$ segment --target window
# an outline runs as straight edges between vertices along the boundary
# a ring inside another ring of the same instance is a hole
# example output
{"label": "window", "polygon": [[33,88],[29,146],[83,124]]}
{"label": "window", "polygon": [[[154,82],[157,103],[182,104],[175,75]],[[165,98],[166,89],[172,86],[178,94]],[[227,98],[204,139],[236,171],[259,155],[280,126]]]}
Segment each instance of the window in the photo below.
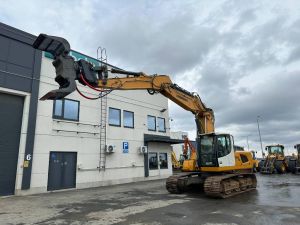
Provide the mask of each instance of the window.
{"label": "window", "polygon": [[121,111],[120,109],[112,108],[110,106],[109,111],[109,125],[116,126],[121,126]]}
{"label": "window", "polygon": [[149,160],[149,169],[152,170],[158,169],[158,164],[157,153],[150,153],[148,154]]}
{"label": "window", "polygon": [[156,118],[153,116],[148,115],[147,120],[147,122],[148,130],[152,131],[156,131]]}
{"label": "window", "polygon": [[160,165],[160,169],[168,169],[168,162],[167,153],[159,153]]}
{"label": "window", "polygon": [[134,128],[134,113],[129,111],[125,111],[124,109],[123,114],[123,126],[127,128]]}
{"label": "window", "polygon": [[245,163],[249,161],[247,156],[243,154],[240,154],[241,159],[242,163]]}
{"label": "window", "polygon": [[61,100],[55,100],[53,104],[54,104],[53,113],[53,118],[62,119],[68,120],[79,121],[79,101],[67,99],[63,99]]}
{"label": "window", "polygon": [[216,145],[217,149],[217,153],[218,157],[223,157],[229,154],[230,152],[229,144],[231,144],[227,142],[229,142],[228,138],[227,138],[224,136],[218,136],[217,139],[217,144],[216,142],[217,146]]}
{"label": "window", "polygon": [[165,125],[165,119],[163,118],[157,117],[158,131],[161,132],[166,132]]}

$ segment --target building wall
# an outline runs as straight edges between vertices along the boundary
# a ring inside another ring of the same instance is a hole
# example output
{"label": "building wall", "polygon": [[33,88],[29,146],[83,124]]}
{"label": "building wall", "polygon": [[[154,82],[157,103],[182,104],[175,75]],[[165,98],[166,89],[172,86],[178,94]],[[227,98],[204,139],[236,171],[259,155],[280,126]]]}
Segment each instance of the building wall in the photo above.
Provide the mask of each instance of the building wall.
{"label": "building wall", "polygon": [[[52,119],[53,107],[53,101],[38,101],[37,116],[34,149],[33,164],[30,189],[26,191],[17,190],[19,194],[27,194],[47,191],[49,160],[50,151],[69,152],[77,152],[76,188],[81,188],[121,183],[147,179],[154,179],[168,176],[172,174],[170,154],[171,148],[170,144],[156,143],[148,143],[148,152],[167,152],[169,161],[167,169],[150,170],[149,178],[145,178],[144,155],[139,153],[139,147],[144,145],[144,133],[159,135],[170,136],[168,110],[162,113],[161,109],[168,109],[168,100],[159,94],[151,96],[145,91],[113,91],[108,97],[108,107],[118,108],[122,110],[121,116],[122,126],[118,127],[107,125],[107,145],[115,145],[115,153],[106,155],[106,169],[102,171],[98,170],[100,155],[99,125],[100,123],[100,100],[91,101],[83,98],[76,92],[70,94],[67,98],[80,101],[79,122]],[[54,80],[55,76],[55,71],[52,65],[52,60],[43,55],[42,58],[40,82],[39,94],[39,98],[49,91],[58,88]],[[147,115],[165,118],[166,126],[166,132],[148,131],[147,124]],[[134,128],[127,128],[123,127],[123,110],[134,111]],[[84,94],[96,97],[95,92],[82,86],[78,86]],[[125,140],[129,143],[129,153],[123,153],[122,149],[122,145]]]}
{"label": "building wall", "polygon": [[[33,153],[34,138],[36,118],[37,103],[37,99],[39,87],[40,66],[41,58],[41,52],[34,49],[31,46],[35,38],[35,36],[6,25],[0,22],[0,92],[6,93],[8,94],[22,96],[24,100],[22,124],[21,131],[19,149],[19,156],[17,166],[17,173],[15,185],[16,189],[28,189],[30,185],[30,179],[32,162],[31,157]],[[26,167],[23,167],[23,162],[26,156],[29,160]]]}

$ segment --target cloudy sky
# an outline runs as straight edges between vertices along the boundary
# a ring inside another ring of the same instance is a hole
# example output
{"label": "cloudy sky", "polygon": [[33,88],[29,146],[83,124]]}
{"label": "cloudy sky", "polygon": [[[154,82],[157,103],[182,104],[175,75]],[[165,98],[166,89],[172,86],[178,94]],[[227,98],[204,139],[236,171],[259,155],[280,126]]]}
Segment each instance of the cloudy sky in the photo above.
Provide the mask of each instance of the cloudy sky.
{"label": "cloudy sky", "polygon": [[[216,117],[216,131],[231,133],[235,136],[235,143],[247,147],[247,136],[251,148],[260,150],[259,139],[256,120],[259,114],[263,145],[274,143],[281,143],[291,150],[293,145],[300,142],[300,1],[264,0],[252,1],[235,0],[213,1],[198,0],[192,1],[125,1],[119,0],[101,1],[91,0],[81,1],[77,0],[63,1],[54,0],[44,1],[33,0],[19,1],[6,0],[1,2],[0,21],[33,34],[45,33],[65,37],[74,49],[95,57],[97,46],[107,47],[109,63],[125,69],[170,75],[174,81],[186,89],[198,92],[207,106],[214,109]],[[195,136],[194,116],[170,102],[170,116],[174,119],[170,126],[175,130],[189,131],[191,137]]]}

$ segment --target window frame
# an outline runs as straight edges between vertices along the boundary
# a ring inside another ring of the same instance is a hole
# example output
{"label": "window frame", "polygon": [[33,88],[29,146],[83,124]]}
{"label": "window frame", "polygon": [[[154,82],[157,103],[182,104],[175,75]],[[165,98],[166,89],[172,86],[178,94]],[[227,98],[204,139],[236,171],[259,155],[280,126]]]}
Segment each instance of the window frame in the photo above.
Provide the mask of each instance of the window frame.
{"label": "window frame", "polygon": [[[125,128],[129,128],[134,129],[135,126],[134,113],[133,111],[123,110],[123,127]],[[131,113],[132,113],[133,117],[132,116],[133,122],[132,127],[130,126],[125,126],[124,120],[125,116],[124,118],[124,112]]]}
{"label": "window frame", "polygon": [[[157,125],[156,120],[156,116],[148,115],[147,116],[147,125],[148,131],[157,131],[157,130],[156,123]],[[149,125],[148,122],[148,117],[150,117],[154,118],[154,124],[155,122],[154,126],[154,129],[150,129],[148,125]]]}
{"label": "window frame", "polygon": [[[159,130],[159,125],[157,131],[162,133],[166,133],[166,122],[165,118],[161,117],[158,117],[155,119],[159,120],[157,119],[162,119],[164,122],[164,130]],[[157,126],[159,124],[157,121]]]}
{"label": "window frame", "polygon": [[[53,106],[52,117],[53,119],[57,119],[71,121],[77,121],[77,122],[79,121],[80,105],[80,101],[72,99],[64,98],[62,99],[57,99],[53,101]],[[66,118],[64,114],[65,112],[65,100],[70,101],[76,102],[78,103],[77,118],[77,119]],[[57,100],[61,100],[62,102],[61,116],[55,115],[56,105],[57,104],[55,104]]]}
{"label": "window frame", "polygon": [[[121,116],[121,109],[116,108],[112,107],[109,107],[108,112],[108,125],[111,126],[117,127],[121,127],[122,123],[121,118],[122,120]],[[111,109],[118,110],[120,113],[119,112],[119,117],[120,125],[112,124],[110,124],[109,119],[109,110]]]}

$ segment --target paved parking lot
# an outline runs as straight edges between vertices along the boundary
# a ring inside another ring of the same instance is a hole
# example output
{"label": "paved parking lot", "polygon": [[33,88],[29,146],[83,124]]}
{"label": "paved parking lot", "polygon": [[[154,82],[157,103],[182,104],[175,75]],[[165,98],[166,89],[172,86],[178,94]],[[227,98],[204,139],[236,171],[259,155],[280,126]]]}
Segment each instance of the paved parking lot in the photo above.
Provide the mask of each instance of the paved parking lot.
{"label": "paved parking lot", "polygon": [[230,199],[208,199],[201,193],[195,190],[188,194],[180,195],[172,195],[167,193],[164,186],[164,180],[152,181],[89,189],[68,191],[28,196],[17,196],[5,198],[0,198],[0,224],[70,224],[74,225],[85,224],[89,225],[126,224],[140,225],[145,224],[155,225],[166,224],[174,225],[179,224],[227,225],[246,224],[281,224],[300,224],[300,176],[288,175],[258,176],[258,189]]}

